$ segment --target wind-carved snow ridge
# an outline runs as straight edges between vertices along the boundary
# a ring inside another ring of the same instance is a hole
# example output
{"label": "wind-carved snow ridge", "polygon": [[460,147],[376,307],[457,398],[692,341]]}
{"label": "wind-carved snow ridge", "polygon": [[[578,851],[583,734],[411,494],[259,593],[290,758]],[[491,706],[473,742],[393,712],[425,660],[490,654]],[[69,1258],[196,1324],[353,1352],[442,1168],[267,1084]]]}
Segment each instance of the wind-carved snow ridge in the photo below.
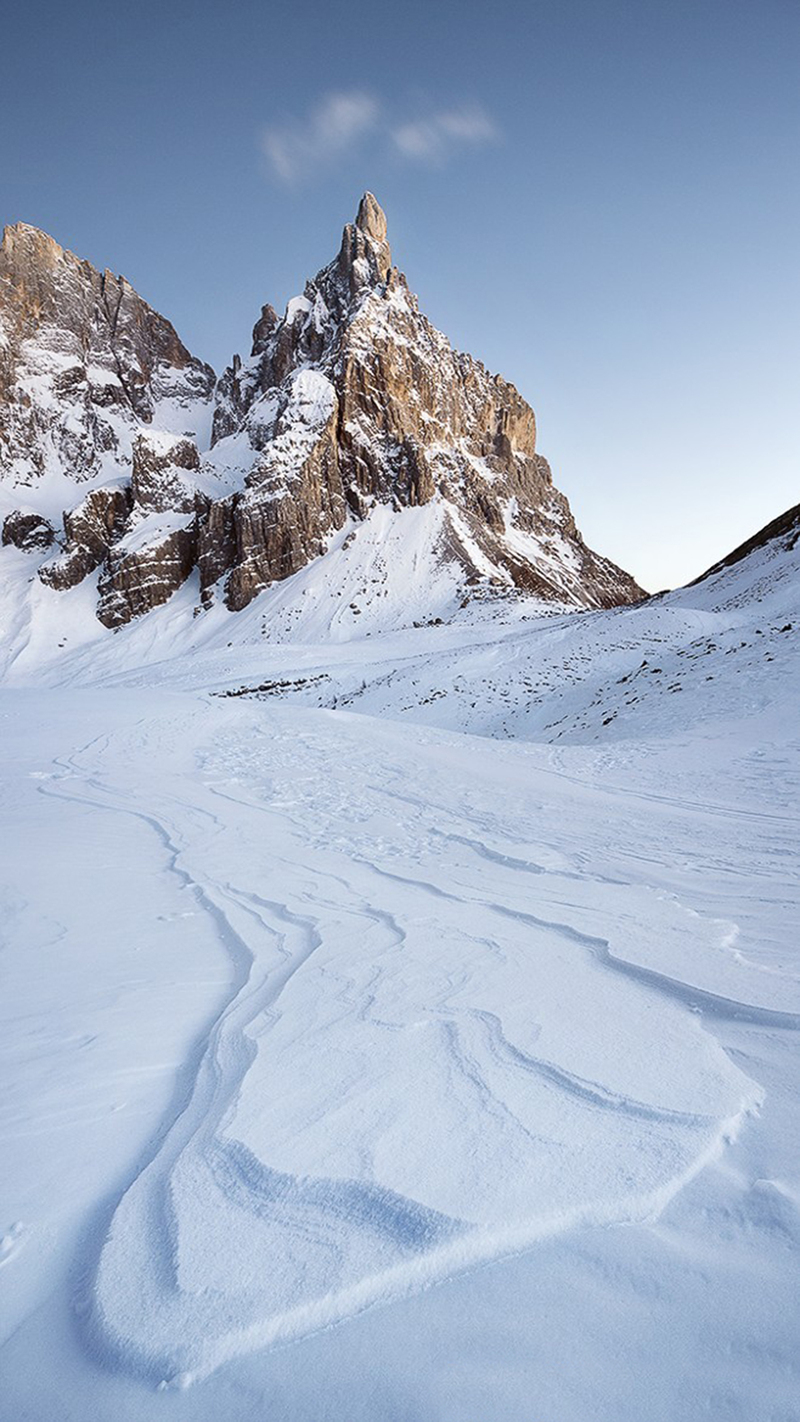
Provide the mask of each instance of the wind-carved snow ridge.
{"label": "wind-carved snow ridge", "polygon": [[[213,702],[200,717],[194,701],[192,719],[168,731],[182,758],[199,756],[200,776],[173,771],[156,786],[141,776],[164,734],[157,722],[87,750],[58,789],[136,814],[143,804],[179,848],[176,865],[217,922],[222,941],[249,970],[211,1032],[190,1102],[120,1201],[99,1260],[90,1321],[104,1357],[163,1385],[183,1386],[244,1353],[312,1332],[583,1223],[621,1223],[653,1217],[733,1138],[762,1095],[687,1009],[680,982],[672,992],[626,973],[610,955],[627,950],[627,924],[647,935],[655,901],[629,875],[608,876],[571,853],[570,782],[554,794],[552,771],[526,770],[524,789],[505,785],[503,834],[492,824],[497,780],[507,775],[499,746],[489,767],[476,771],[470,746],[427,731],[411,763],[402,761],[397,728],[229,703],[223,731]],[[693,937],[697,916],[676,907],[676,934]],[[511,847],[530,843],[535,825],[540,863],[531,863]]]}
{"label": "wind-carved snow ridge", "polygon": [[[340,597],[308,567],[253,602],[234,641],[224,608],[195,619],[190,598],[54,665],[23,619],[13,688],[4,690],[4,949],[3,1047],[17,1080],[0,1108],[0,1136],[13,1142],[3,1180],[4,1381],[8,1416],[52,1416],[53,1375],[35,1371],[64,1322],[65,1277],[48,1252],[55,1236],[80,1270],[80,1328],[110,1372],[96,1370],[70,1342],[70,1420],[116,1411],[125,1388],[131,1416],[149,1405],[134,1379],[176,1388],[225,1369],[177,1405],[188,1417],[227,1416],[244,1387],[266,1396],[283,1368],[291,1378],[277,1412],[300,1422],[328,1392],[320,1355],[350,1376],[327,1411],[373,1422],[372,1358],[422,1387],[419,1418],[473,1416],[511,1358],[520,1381],[500,1416],[520,1418],[549,1386],[549,1414],[579,1422],[603,1408],[626,1422],[728,1412],[732,1387],[753,1422],[791,1414],[798,1226],[796,1057],[800,1033],[798,933],[797,517],[695,586],[622,612],[494,619],[490,605],[458,607],[449,626],[421,618],[414,577],[444,533],[444,499],[398,512],[379,504],[330,543]],[[171,441],[140,450],[139,501],[158,519],[160,491],[184,480]],[[445,1414],[429,1377],[444,1321],[450,1369],[469,1375],[476,1338],[499,1338]],[[374,610],[404,588],[413,628]],[[280,645],[260,635],[265,605],[286,638]],[[301,1345],[236,1365],[235,1360],[292,1338]],[[402,1415],[410,1393],[399,1389],[379,1415]],[[457,586],[443,577],[435,605],[452,608]]]}

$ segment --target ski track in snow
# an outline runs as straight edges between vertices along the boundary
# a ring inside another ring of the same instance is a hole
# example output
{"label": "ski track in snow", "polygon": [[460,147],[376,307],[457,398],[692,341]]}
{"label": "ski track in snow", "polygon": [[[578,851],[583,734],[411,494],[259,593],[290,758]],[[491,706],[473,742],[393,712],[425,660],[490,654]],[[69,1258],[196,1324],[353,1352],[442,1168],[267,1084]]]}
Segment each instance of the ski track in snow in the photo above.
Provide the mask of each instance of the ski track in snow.
{"label": "ski track in snow", "polygon": [[639,887],[623,876],[574,868],[563,823],[557,836],[560,773],[551,766],[525,768],[533,815],[511,804],[506,843],[539,820],[540,864],[497,849],[496,796],[485,778],[454,780],[439,768],[435,735],[404,763],[401,742],[366,723],[341,729],[329,721],[243,706],[217,731],[217,708],[209,702],[169,736],[199,753],[202,773],[148,778],[147,761],[163,766],[162,727],[144,718],[132,735],[99,737],[69,758],[42,790],[146,821],[170,852],[173,871],[210,918],[236,970],[235,993],[210,1032],[189,1101],[119,1203],[98,1263],[89,1319],[99,1355],[158,1384],[181,1386],[247,1351],[306,1334],[476,1264],[587,1222],[617,1223],[651,1217],[733,1138],[760,1100],[760,1089],[731,1063],[687,1007],[782,1028],[797,1027],[799,1014],[724,998],[616,957],[608,937],[586,929],[632,916],[646,934]]}

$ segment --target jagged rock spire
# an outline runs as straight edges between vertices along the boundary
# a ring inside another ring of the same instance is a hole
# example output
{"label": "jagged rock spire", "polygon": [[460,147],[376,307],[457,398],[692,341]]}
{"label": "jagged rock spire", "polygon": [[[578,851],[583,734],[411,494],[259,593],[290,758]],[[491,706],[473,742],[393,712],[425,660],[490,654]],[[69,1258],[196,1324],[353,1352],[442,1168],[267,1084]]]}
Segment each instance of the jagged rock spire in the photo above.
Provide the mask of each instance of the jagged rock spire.
{"label": "jagged rock spire", "polygon": [[[290,301],[282,319],[266,307],[257,326],[250,362],[233,364],[218,382],[212,444],[215,465],[237,460],[242,489],[224,501],[228,544],[234,551],[223,594],[230,609],[240,610],[264,587],[291,574],[320,553],[348,517],[365,518],[376,502],[399,508],[436,501],[442,513],[441,556],[459,564],[466,580],[492,576],[500,584],[588,606],[627,601],[641,594],[631,578],[585,548],[565,498],[553,486],[548,464],[537,452],[535,415],[513,386],[487,372],[480,363],[454,351],[425,318],[391,258],[385,213],[369,190],[360,199],[355,221],[345,226],[339,254]],[[201,583],[205,594],[222,570],[216,557],[205,567],[206,550],[219,545],[219,529],[207,537],[202,521],[199,533]]]}
{"label": "jagged rock spire", "polygon": [[387,236],[387,223],[385,214],[373,194],[368,191],[362,195],[356,219],[357,228],[375,241],[381,243],[385,241]]}
{"label": "jagged rock spire", "polygon": [[392,266],[391,249],[386,239],[387,225],[385,214],[373,194],[367,191],[361,198],[355,223],[347,224],[344,228],[337,275],[351,297],[363,291],[365,285],[386,282]]}

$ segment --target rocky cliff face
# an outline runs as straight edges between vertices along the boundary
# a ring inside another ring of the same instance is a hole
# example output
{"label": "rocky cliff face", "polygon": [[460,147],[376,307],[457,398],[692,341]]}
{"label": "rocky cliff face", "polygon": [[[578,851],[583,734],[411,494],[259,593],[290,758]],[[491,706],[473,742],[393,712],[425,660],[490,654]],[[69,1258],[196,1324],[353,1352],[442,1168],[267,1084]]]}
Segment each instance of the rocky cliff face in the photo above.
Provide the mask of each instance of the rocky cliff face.
{"label": "rocky cliff face", "polygon": [[371,194],[363,196],[355,224],[346,226],[338,256],[289,304],[282,320],[266,305],[256,326],[250,360],[233,362],[218,382],[211,457],[218,465],[237,460],[244,486],[230,510],[235,553],[225,592],[229,607],[241,608],[265,586],[292,573],[325,548],[329,535],[349,518],[362,519],[376,501],[403,507],[438,501],[445,507],[440,554],[461,563],[466,581],[488,578],[549,598],[587,606],[608,606],[643,596],[632,579],[585,547],[564,497],[553,486],[549,464],[537,453],[535,415],[514,387],[470,357],[456,352],[420,311],[403,275],[392,265],[384,214]]}
{"label": "rocky cliff face", "polygon": [[[586,547],[537,447],[534,415],[514,387],[450,345],[428,322],[390,256],[384,213],[367,193],[334,258],[279,315],[265,305],[254,330],[251,356],[233,361],[215,387],[213,372],[190,355],[169,323],[152,311],[123,279],[95,271],[32,227],[7,228],[0,252],[0,489],[7,512],[2,540],[33,552],[51,546],[38,574],[52,588],[64,591],[98,569],[99,619],[114,628],[164,602],[196,567],[204,606],[221,597],[232,611],[244,608],[258,593],[323,554],[347,522],[357,529],[379,504],[397,510],[430,505],[436,521],[435,559],[455,567],[464,585],[482,583],[590,608],[628,602],[643,594],[630,577]],[[210,448],[204,449],[203,432],[213,414]]]}
{"label": "rocky cliff face", "polygon": [[[53,555],[40,568],[41,581],[58,590],[69,589],[109,559],[111,549],[154,510],[146,491],[147,439],[175,439],[169,432],[180,432],[192,451],[190,466],[199,464],[194,435],[206,436],[215,381],[213,370],[189,354],[169,322],[152,310],[123,278],[99,272],[36,229],[22,224],[6,229],[0,249],[0,480],[5,508],[16,502],[2,524],[4,541],[27,547],[49,547]],[[146,594],[131,601],[131,615],[165,601],[177,587],[174,571],[159,588],[151,576]],[[170,486],[161,508],[175,508],[176,487]],[[115,575],[109,562],[104,580]],[[162,534],[152,529],[156,544]],[[103,597],[97,614],[103,617]]]}
{"label": "rocky cliff face", "polygon": [[97,271],[34,228],[21,224],[6,229],[0,249],[0,463],[4,479],[32,488],[48,474],[65,474],[74,482],[85,482],[105,470],[118,474],[131,463],[131,440],[140,425],[190,430],[201,418],[214,390],[213,370],[191,356],[168,321],[152,310],[123,278]]}

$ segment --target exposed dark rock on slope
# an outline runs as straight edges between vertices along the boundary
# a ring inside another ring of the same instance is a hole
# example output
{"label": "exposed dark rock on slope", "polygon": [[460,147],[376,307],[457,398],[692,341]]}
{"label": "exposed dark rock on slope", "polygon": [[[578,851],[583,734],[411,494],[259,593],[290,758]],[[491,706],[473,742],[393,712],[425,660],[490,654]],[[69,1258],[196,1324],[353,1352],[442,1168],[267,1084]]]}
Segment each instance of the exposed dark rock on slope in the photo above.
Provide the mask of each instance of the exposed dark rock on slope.
{"label": "exposed dark rock on slope", "polygon": [[800,503],[781,514],[693,581],[689,586],[693,586],[711,577],[725,568],[730,567],[743,560],[752,553],[775,540],[779,540],[787,550],[792,550],[800,539]]}
{"label": "exposed dark rock on slope", "polygon": [[[150,309],[125,281],[77,259],[39,231],[22,225],[7,229],[0,252],[0,490],[15,500],[6,540],[31,549],[44,548],[48,525],[64,520],[61,548],[41,565],[40,578],[52,588],[66,590],[99,568],[99,618],[113,628],[166,601],[196,567],[204,604],[221,595],[231,610],[243,609],[260,591],[325,553],[332,536],[348,522],[363,528],[372,509],[430,506],[436,522],[435,559],[454,568],[464,583],[482,581],[580,607],[611,606],[643,595],[631,577],[587,548],[536,444],[535,415],[513,387],[468,355],[456,353],[420,312],[402,274],[392,265],[384,215],[372,194],[364,194],[355,223],[346,225],[339,253],[288,305],[282,318],[265,305],[254,331],[250,359],[235,358],[215,388],[212,370],[191,356],[168,323]],[[202,432],[214,414],[210,447],[204,453]]]}
{"label": "exposed dark rock on slope", "polygon": [[52,545],[55,537],[55,531],[47,520],[38,514],[14,510],[4,519],[2,531],[2,545],[13,546],[25,551],[48,548]]}

